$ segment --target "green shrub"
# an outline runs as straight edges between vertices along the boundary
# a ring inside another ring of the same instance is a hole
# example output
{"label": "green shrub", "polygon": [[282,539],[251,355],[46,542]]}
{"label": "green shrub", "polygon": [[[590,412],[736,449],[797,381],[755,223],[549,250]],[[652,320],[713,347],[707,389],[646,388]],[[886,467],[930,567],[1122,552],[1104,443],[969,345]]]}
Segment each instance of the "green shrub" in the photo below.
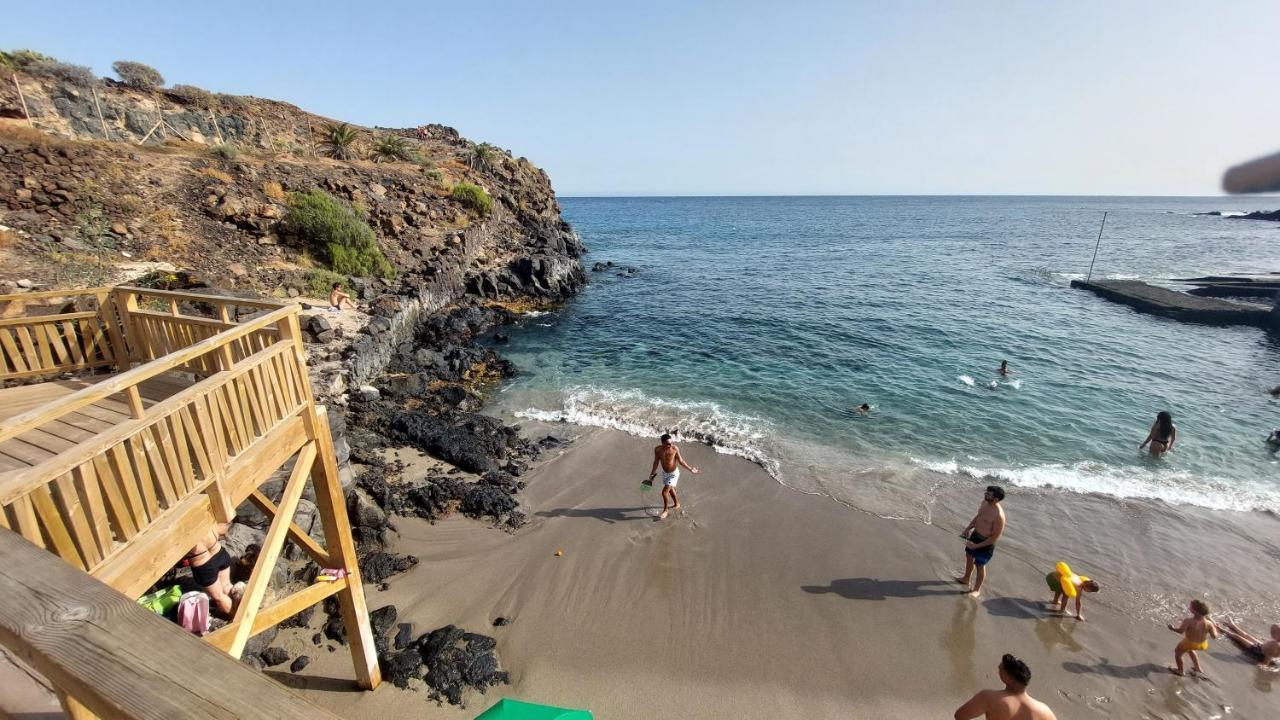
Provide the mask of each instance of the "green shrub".
{"label": "green shrub", "polygon": [[238,155],[238,149],[235,145],[227,144],[218,144],[210,147],[209,151],[211,155],[228,161],[235,160]]}
{"label": "green shrub", "polygon": [[482,216],[486,216],[490,213],[492,206],[492,199],[484,189],[471,183],[459,183],[453,187],[451,194],[452,198],[475,211]]}
{"label": "green shrub", "polygon": [[89,67],[65,63],[51,57],[29,50],[21,50],[6,54],[6,62],[14,63],[13,67],[34,76],[38,76],[82,87],[91,87],[99,84],[99,79]]}
{"label": "green shrub", "polygon": [[309,298],[327,298],[335,283],[348,284],[349,280],[346,276],[324,269],[311,269],[306,272],[304,279],[304,291]]}
{"label": "green shrub", "polygon": [[424,169],[423,173],[424,177],[431,183],[437,185],[443,182],[443,174],[439,169]]}
{"label": "green shrub", "polygon": [[377,246],[375,234],[360,213],[331,195],[320,190],[312,190],[304,193],[290,193],[288,200],[289,209],[281,222],[281,232],[295,237],[312,250],[336,272],[356,276],[376,275],[385,278],[394,277],[394,269]]}
{"label": "green shrub", "polygon": [[33,65],[54,59],[36,51],[25,49],[18,49],[10,51],[0,51],[0,66],[12,70],[24,70]]}
{"label": "green shrub", "polygon": [[335,159],[347,161],[354,159],[355,155],[354,144],[358,136],[358,132],[345,123],[328,125],[323,129],[322,139],[317,143],[325,154]]}
{"label": "green shrub", "polygon": [[370,151],[370,157],[374,162],[413,161],[416,157],[416,152],[407,139],[400,136],[387,134],[378,138]]}
{"label": "green shrub", "polygon": [[481,171],[492,170],[496,163],[500,154],[500,150],[495,146],[488,143],[480,143],[473,145],[467,158],[468,165],[474,170]]}
{"label": "green shrub", "polygon": [[155,89],[164,86],[164,78],[157,70],[145,64],[134,61],[121,60],[113,63],[112,68],[122,82],[131,87],[142,89]]}
{"label": "green shrub", "polygon": [[185,104],[201,108],[212,108],[216,103],[216,99],[212,92],[196,86],[184,84],[177,84],[166,90],[168,94]]}

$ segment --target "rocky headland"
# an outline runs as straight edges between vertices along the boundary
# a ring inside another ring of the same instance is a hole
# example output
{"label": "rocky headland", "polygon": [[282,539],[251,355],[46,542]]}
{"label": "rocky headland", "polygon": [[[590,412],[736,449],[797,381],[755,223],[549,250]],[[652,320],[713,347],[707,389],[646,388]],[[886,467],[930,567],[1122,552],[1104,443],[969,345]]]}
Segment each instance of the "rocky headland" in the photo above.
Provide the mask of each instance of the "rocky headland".
{"label": "rocky headland", "polygon": [[[533,440],[480,411],[486,392],[515,371],[485,340],[526,311],[562,304],[586,282],[580,242],[562,217],[548,175],[529,161],[436,124],[402,129],[364,128],[320,117],[283,102],[95,78],[54,60],[7,52],[0,57],[15,79],[0,85],[0,293],[119,283],[301,301],[316,399],[328,406],[365,583],[380,587],[418,561],[385,550],[397,515],[436,519],[456,512],[507,530],[524,523],[517,496],[531,462],[563,442],[551,436]],[[433,696],[460,704],[464,687],[482,688],[502,680],[492,638],[449,626],[417,635],[405,623],[388,639],[397,616],[395,606],[380,607],[373,590],[369,599],[385,677],[403,688],[424,677]],[[366,273],[344,271],[289,220],[307,198],[319,197],[369,231],[383,264]],[[267,517],[246,503],[226,539],[242,580],[265,536]],[[283,628],[331,651],[346,641],[334,602],[286,621]],[[254,638],[243,659],[261,669],[286,663],[296,673],[312,659],[272,629]],[[281,591],[314,580],[316,568],[291,546],[272,586]],[[313,311],[333,281],[345,282],[360,308],[339,316]],[[394,449],[413,448],[439,460],[426,474],[408,476]],[[318,538],[323,537],[311,498],[303,497],[295,522]],[[281,477],[262,487],[267,496],[279,497],[284,483]],[[182,570],[163,581],[184,582]]]}

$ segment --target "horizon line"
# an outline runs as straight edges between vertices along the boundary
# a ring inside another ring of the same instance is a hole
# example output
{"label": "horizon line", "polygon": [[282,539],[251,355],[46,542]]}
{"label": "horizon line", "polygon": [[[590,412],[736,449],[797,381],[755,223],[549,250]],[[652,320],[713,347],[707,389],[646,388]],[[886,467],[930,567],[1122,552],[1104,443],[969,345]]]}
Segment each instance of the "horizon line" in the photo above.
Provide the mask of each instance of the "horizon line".
{"label": "horizon line", "polygon": [[972,194],[958,193],[793,193],[757,194],[714,193],[706,194],[699,193],[651,194],[644,193],[626,194],[605,193],[601,194],[587,193],[564,194],[555,193],[556,197],[568,199],[631,199],[642,198],[659,199],[682,198],[837,198],[860,197],[930,198],[937,197],[960,198],[1164,198],[1247,199],[1280,197],[1280,193],[1261,193],[1242,195],[1222,193],[1214,195],[1182,194],[1071,194],[976,193]]}

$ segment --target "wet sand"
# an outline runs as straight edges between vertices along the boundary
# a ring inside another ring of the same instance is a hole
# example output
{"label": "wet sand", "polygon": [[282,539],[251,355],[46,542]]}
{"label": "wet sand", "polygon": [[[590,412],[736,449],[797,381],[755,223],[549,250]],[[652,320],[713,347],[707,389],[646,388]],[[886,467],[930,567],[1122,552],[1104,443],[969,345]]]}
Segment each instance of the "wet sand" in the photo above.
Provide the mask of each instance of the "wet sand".
{"label": "wet sand", "polygon": [[[407,692],[386,684],[374,693],[353,692],[348,654],[322,652],[300,676],[271,672],[342,715],[365,720],[396,717],[470,718],[503,696],[592,710],[598,718],[947,717],[978,688],[999,686],[994,668],[1003,652],[1018,654],[1033,668],[1031,691],[1061,717],[1274,718],[1280,699],[1280,674],[1254,668],[1226,639],[1216,641],[1201,661],[1213,679],[1177,678],[1166,671],[1178,636],[1166,629],[1191,597],[1206,597],[1219,617],[1234,613],[1255,635],[1280,618],[1280,521],[1267,515],[1213,512],[1047,491],[1009,490],[1007,539],[999,544],[982,597],[971,598],[951,579],[964,567],[960,531],[978,505],[983,483],[954,478],[939,482],[932,496],[931,522],[883,519],[822,497],[788,490],[744,460],[691,444],[682,450],[701,475],[681,475],[682,512],[657,522],[658,490],[641,490],[653,442],[607,430],[586,430],[568,452],[532,471],[522,502],[531,522],[515,534],[458,517],[435,524],[400,518],[393,549],[418,555],[422,562],[381,592],[367,586],[371,609],[393,602],[418,634],[448,623],[494,636],[512,684],[469,695],[467,710],[431,703],[422,687]],[[1103,592],[1086,599],[1086,623],[1047,614],[1044,574],[1060,559],[1103,583]],[[514,620],[506,627],[491,627],[500,615]]]}

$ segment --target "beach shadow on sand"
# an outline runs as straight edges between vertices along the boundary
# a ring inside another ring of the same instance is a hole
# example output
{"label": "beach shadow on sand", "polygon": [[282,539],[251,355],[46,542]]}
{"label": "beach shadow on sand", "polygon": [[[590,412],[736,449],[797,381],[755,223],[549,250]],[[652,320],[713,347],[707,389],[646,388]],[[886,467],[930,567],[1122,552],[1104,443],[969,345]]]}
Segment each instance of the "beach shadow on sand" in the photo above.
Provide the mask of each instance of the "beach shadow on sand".
{"label": "beach shadow on sand", "polygon": [[833,593],[849,599],[884,601],[889,598],[910,598],[945,595],[963,594],[966,590],[952,581],[932,579],[926,580],[882,580],[875,578],[862,577],[833,580],[829,586],[802,586],[804,591],[813,594],[822,594]]}
{"label": "beach shadow on sand", "polygon": [[316,676],[298,675],[284,671],[264,670],[263,673],[281,684],[294,689],[314,691],[353,693],[365,692],[350,678],[336,678],[324,676]]}
{"label": "beach shadow on sand", "polygon": [[1062,666],[1064,670],[1078,674],[1096,674],[1121,679],[1143,679],[1155,675],[1166,675],[1170,673],[1165,666],[1154,663],[1145,663],[1128,666],[1124,666],[1112,664],[1106,658],[1102,658],[1098,663],[1092,665],[1076,662],[1064,662]]}
{"label": "beach shadow on sand", "polygon": [[994,597],[981,602],[992,616],[1026,619],[1039,619],[1045,617],[1044,602],[1032,599],[1005,597]]}
{"label": "beach shadow on sand", "polygon": [[626,521],[653,519],[657,514],[656,510],[649,514],[650,507],[642,507],[616,508],[560,508],[536,512],[535,515],[539,517],[562,517],[595,519],[610,524]]}

